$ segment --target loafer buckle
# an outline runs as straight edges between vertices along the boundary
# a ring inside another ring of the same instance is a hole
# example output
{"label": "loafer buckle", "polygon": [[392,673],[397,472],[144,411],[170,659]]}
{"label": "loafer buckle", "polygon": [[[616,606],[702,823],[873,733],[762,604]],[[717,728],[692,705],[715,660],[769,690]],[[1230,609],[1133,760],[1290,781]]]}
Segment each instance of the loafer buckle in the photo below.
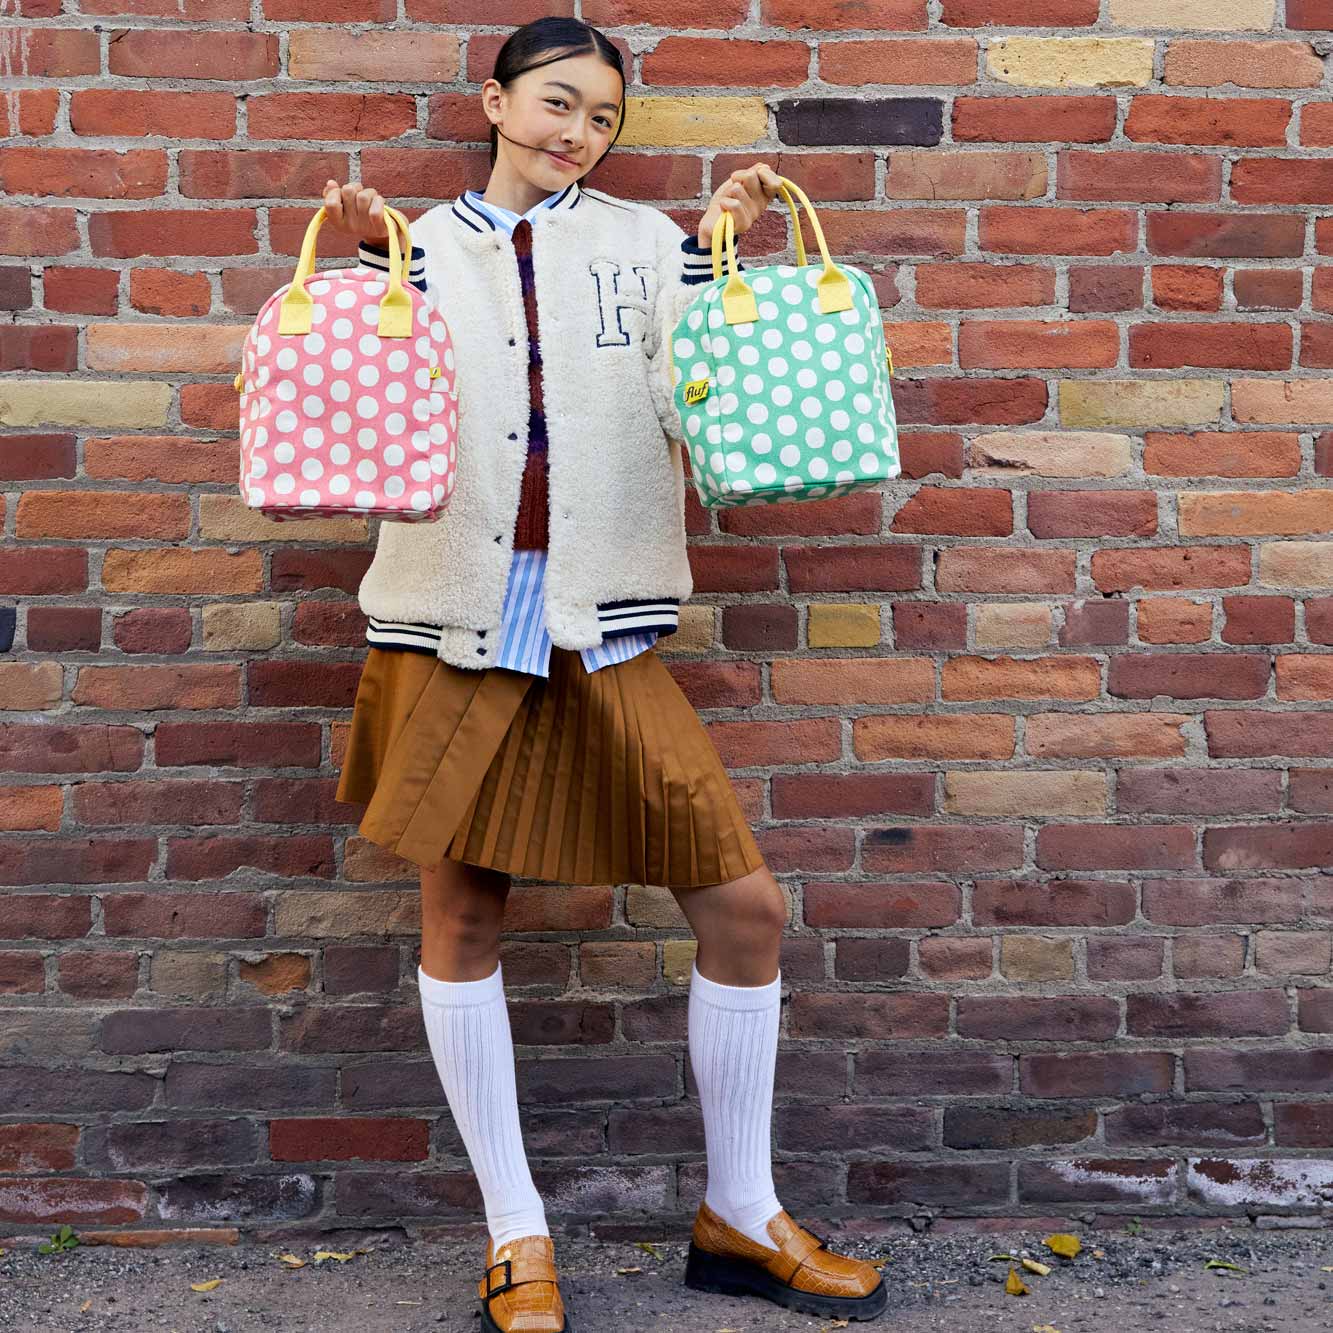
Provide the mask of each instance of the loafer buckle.
{"label": "loafer buckle", "polygon": [[[509,1289],[514,1285],[512,1279],[512,1261],[507,1258],[486,1269],[485,1276],[486,1289],[484,1298],[488,1300],[495,1295]],[[505,1271],[505,1279],[503,1285],[492,1287],[491,1282],[491,1274],[502,1267]]]}

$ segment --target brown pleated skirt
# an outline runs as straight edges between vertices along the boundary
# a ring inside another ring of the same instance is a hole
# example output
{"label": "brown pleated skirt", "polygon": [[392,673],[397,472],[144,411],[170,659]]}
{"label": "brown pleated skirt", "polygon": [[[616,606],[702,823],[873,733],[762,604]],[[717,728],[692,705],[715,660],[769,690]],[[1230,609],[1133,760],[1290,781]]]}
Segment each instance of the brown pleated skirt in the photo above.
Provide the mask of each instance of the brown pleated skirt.
{"label": "brown pleated skirt", "polygon": [[426,653],[371,646],[360,679],[336,799],[368,805],[358,828],[362,836],[424,867],[449,858],[528,878],[582,885],[632,883],[680,887],[722,883],[758,869],[764,861],[718,754],[701,720],[653,648],[589,673],[577,651],[552,646],[549,678],[502,668],[465,670]]}

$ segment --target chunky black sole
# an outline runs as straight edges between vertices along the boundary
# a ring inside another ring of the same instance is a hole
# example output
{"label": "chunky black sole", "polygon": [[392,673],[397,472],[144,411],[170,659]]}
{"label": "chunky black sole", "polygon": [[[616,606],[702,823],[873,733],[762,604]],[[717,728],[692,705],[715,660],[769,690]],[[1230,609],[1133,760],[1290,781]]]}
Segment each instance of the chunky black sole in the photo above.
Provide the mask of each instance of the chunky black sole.
{"label": "chunky black sole", "polygon": [[688,1287],[710,1293],[732,1295],[758,1295],[797,1312],[860,1320],[875,1318],[887,1305],[887,1292],[882,1279],[874,1289],[862,1297],[842,1297],[821,1295],[800,1290],[783,1283],[761,1266],[749,1260],[718,1255],[700,1248],[692,1241],[689,1248],[684,1280]]}

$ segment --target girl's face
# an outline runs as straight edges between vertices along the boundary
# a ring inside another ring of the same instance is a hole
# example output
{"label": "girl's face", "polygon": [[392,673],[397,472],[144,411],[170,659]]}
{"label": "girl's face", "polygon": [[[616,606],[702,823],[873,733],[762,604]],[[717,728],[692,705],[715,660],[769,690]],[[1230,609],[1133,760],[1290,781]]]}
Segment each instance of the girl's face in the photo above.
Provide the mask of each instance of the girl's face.
{"label": "girl's face", "polygon": [[606,151],[619,125],[623,92],[620,75],[597,56],[586,54],[560,59],[522,73],[507,90],[494,79],[487,80],[481,92],[488,117],[504,133],[499,136],[494,172],[515,177],[510,184],[547,193],[561,189],[583,176]]}

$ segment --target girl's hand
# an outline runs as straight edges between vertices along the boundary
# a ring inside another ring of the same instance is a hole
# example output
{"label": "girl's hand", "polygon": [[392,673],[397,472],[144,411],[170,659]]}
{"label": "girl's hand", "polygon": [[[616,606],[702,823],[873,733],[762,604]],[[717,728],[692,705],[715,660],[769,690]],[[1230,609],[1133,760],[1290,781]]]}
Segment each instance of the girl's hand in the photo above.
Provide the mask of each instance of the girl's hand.
{"label": "girl's hand", "polygon": [[340,186],[331,179],[326,182],[322,200],[327,220],[340,230],[348,232],[362,240],[379,243],[388,240],[388,228],[384,213],[385,201],[376,190],[353,183]]}
{"label": "girl's hand", "polygon": [[698,241],[703,248],[711,248],[714,227],[724,210],[732,214],[735,234],[739,236],[746,231],[779,193],[780,178],[766,163],[760,162],[747,169],[733,171],[728,179],[715,192],[699,224]]}

